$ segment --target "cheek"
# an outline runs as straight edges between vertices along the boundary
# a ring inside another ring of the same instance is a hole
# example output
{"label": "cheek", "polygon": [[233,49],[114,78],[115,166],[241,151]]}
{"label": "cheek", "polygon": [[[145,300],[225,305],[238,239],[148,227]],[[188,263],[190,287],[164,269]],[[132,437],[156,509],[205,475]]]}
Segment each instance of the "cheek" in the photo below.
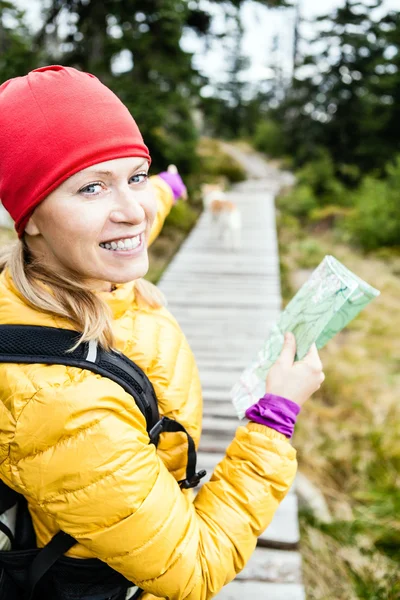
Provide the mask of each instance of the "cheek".
{"label": "cheek", "polygon": [[143,198],[141,198],[141,204],[146,214],[147,219],[151,227],[153,223],[156,215],[157,209],[157,202],[154,189],[150,185],[143,194]]}
{"label": "cheek", "polygon": [[90,205],[84,206],[80,205],[75,207],[71,201],[71,204],[58,207],[47,214],[44,223],[47,239],[50,239],[60,247],[62,246],[64,250],[68,247],[77,249],[80,246],[90,244],[91,240],[96,237],[104,222],[104,216],[99,206],[95,207]]}

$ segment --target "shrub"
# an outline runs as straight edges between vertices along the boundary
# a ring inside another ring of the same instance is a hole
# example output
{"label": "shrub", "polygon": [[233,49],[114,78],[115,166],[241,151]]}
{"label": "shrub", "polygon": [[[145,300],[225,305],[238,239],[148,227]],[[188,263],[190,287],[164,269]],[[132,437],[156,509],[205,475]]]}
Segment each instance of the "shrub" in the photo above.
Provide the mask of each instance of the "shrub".
{"label": "shrub", "polygon": [[323,259],[325,255],[325,252],[318,242],[318,241],[313,238],[309,237],[304,239],[299,242],[297,246],[299,255],[298,253],[297,263],[300,268],[307,269],[316,268]]}
{"label": "shrub", "polygon": [[215,174],[222,176],[227,178],[230,183],[237,183],[245,180],[246,176],[245,172],[243,168],[237,161],[227,154],[222,153],[218,158],[214,157],[215,162],[214,164]]}
{"label": "shrub", "polygon": [[318,206],[333,205],[345,205],[349,203],[349,196],[344,185],[340,182],[335,173],[335,166],[332,158],[326,149],[321,149],[318,153],[318,158],[305,164],[296,174],[300,186],[303,184],[311,188],[317,200]]}
{"label": "shrub", "polygon": [[202,181],[197,183],[211,182],[221,178],[226,178],[231,184],[246,180],[246,174],[244,168],[231,156],[222,150],[220,143],[216,140],[210,138],[202,137],[198,147],[198,154],[200,158],[200,169]]}
{"label": "shrub", "polygon": [[181,200],[174,205],[166,219],[165,224],[166,228],[174,227],[185,233],[189,233],[189,232],[195,223],[197,219],[197,213],[188,203]]}
{"label": "shrub", "polygon": [[284,137],[280,125],[275,121],[266,119],[259,122],[256,129],[253,139],[253,143],[256,149],[274,158],[278,158],[282,156],[285,150]]}
{"label": "shrub", "polygon": [[313,209],[309,215],[310,220],[313,225],[313,230],[316,232],[320,232],[331,229],[336,226],[342,223],[346,217],[353,214],[353,209],[347,207],[332,205],[329,205]]}
{"label": "shrub", "polygon": [[354,194],[354,200],[356,208],[353,216],[349,218],[347,226],[353,237],[365,250],[373,250],[382,246],[395,246],[399,244],[400,236],[400,154],[393,164],[387,168],[387,180],[382,180],[369,176],[364,179],[360,187]]}
{"label": "shrub", "polygon": [[277,201],[277,205],[280,210],[296,217],[305,217],[309,215],[309,213],[317,207],[317,200],[311,186],[306,184],[300,184],[288,193],[279,197]]}

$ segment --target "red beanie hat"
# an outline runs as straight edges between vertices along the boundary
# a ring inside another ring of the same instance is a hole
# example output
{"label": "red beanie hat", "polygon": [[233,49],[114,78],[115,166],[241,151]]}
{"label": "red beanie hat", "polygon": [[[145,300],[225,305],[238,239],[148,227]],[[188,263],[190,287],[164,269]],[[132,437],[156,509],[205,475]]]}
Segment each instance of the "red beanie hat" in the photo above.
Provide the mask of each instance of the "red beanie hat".
{"label": "red beanie hat", "polygon": [[113,92],[92,75],[72,68],[60,66],[47,66],[32,71],[25,76],[11,79],[0,85],[0,200],[15,222],[15,227],[20,238],[35,207],[65,180],[82,169],[107,160],[131,156],[146,158],[150,163],[150,156],[137,126],[128,110]]}

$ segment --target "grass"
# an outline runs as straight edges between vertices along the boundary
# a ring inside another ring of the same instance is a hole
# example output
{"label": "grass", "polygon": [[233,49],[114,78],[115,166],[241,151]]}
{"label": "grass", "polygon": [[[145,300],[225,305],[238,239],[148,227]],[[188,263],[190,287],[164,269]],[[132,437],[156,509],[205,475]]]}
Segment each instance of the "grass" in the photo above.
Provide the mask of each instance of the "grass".
{"label": "grass", "polygon": [[334,519],[331,525],[320,523],[308,512],[300,513],[304,581],[308,600],[400,600],[400,309],[399,257],[377,253],[366,256],[339,241],[331,230],[314,233],[300,225],[295,217],[280,212],[278,217],[282,286],[285,304],[325,254],[332,254],[361,277],[381,291],[381,296],[375,300],[341,333],[320,351],[326,378],[321,390],[304,406],[293,443],[298,448],[299,468],[324,494]]}

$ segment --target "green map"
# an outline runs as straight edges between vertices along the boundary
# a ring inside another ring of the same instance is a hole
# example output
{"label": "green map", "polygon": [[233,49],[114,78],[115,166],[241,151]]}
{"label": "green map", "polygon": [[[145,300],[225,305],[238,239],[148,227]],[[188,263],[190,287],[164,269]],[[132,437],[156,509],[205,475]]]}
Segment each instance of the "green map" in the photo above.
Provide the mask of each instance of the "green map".
{"label": "green map", "polygon": [[318,349],[322,348],[333,336],[344,328],[372,300],[381,293],[362,280],[332,256],[327,255],[282,312],[278,321],[272,328],[256,359],[242,374],[239,380],[232,389],[231,393],[234,406],[239,418],[243,418],[246,410],[265,394],[265,382],[268,371],[278,357],[282,349],[285,331],[294,332],[297,344],[296,360],[301,360],[315,341]]}

